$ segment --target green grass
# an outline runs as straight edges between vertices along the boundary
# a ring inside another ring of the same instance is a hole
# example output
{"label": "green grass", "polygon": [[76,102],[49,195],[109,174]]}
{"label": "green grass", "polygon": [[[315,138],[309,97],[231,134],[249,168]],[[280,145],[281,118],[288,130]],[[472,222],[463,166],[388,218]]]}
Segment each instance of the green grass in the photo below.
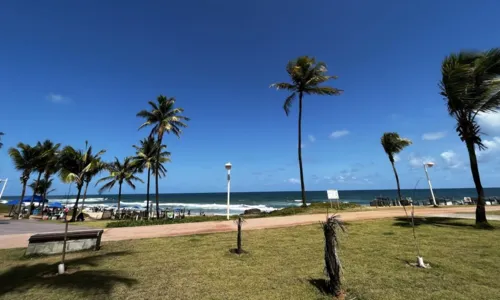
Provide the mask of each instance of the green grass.
{"label": "green grass", "polygon": [[9,213],[10,209],[10,206],[8,206],[4,204],[0,204],[0,214],[4,214]]}
{"label": "green grass", "polygon": [[[46,278],[44,274],[56,271],[59,257],[48,257],[28,259],[22,258],[23,249],[0,250],[0,298],[13,299],[333,299],[322,291],[324,276],[322,232],[319,225],[243,232],[243,248],[250,253],[238,257],[227,251],[235,246],[236,233],[226,233],[103,243],[102,251],[68,254],[67,267],[78,271],[73,274]],[[432,269],[417,269],[406,264],[415,260],[415,253],[410,229],[404,219],[356,222],[348,225],[348,234],[341,237],[341,256],[344,266],[344,287],[348,293],[348,299],[392,300],[399,299],[437,299],[441,300],[480,299],[496,299],[500,293],[500,281],[497,276],[500,265],[500,223],[494,223],[497,230],[480,230],[473,228],[473,220],[450,220],[438,218],[428,218],[417,223],[422,253],[426,262],[431,264]]]}
{"label": "green grass", "polygon": [[488,211],[486,212],[488,216],[489,215],[500,215],[500,210],[498,211]]}

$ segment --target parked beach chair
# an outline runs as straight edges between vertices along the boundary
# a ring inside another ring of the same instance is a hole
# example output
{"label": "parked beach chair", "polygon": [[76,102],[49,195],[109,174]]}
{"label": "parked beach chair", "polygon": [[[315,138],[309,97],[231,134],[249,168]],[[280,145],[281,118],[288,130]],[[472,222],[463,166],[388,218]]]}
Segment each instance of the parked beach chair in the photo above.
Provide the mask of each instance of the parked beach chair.
{"label": "parked beach chair", "polygon": [[472,205],[473,203],[471,197],[464,197],[463,203],[466,205]]}

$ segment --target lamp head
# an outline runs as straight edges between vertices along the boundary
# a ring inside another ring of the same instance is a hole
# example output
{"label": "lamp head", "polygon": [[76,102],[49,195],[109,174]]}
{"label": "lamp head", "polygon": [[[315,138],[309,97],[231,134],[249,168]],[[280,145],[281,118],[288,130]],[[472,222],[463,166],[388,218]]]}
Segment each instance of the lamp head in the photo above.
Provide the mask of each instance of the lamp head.
{"label": "lamp head", "polygon": [[427,162],[423,164],[427,166],[429,167],[433,167],[435,164],[432,162]]}
{"label": "lamp head", "polygon": [[226,170],[231,170],[232,166],[230,162],[226,163],[225,166]]}

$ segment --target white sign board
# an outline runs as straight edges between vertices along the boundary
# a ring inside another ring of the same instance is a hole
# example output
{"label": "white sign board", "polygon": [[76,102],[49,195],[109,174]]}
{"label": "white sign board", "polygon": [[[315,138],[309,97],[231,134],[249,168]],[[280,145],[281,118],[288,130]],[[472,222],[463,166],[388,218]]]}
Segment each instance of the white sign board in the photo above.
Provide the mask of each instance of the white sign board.
{"label": "white sign board", "polygon": [[327,196],[329,200],[338,200],[339,198],[338,190],[327,190]]}

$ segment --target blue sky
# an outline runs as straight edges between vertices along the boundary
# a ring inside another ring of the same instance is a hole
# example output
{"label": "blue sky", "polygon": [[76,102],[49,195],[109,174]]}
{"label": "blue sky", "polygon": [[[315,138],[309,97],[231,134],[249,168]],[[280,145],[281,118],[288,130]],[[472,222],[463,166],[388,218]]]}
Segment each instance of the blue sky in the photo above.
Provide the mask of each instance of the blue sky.
{"label": "blue sky", "polygon": [[[393,173],[379,142],[383,131],[396,131],[415,142],[400,155],[397,165],[404,188],[412,188],[423,173],[421,162],[428,159],[437,162],[431,174],[435,187],[473,187],[465,147],[454,132],[454,120],[448,116],[437,86],[440,76],[440,62],[448,53],[462,49],[487,49],[498,45],[498,1],[482,0],[472,3],[466,0],[378,1],[277,1],[121,1],[119,5],[112,1],[25,1],[5,0],[0,11],[0,98],[0,130],[6,134],[2,139],[4,146],[0,151],[0,177],[11,178],[6,195],[20,194],[19,176],[7,154],[7,149],[20,142],[32,143],[47,139],[82,148],[86,139],[97,149],[107,149],[105,160],[134,154],[131,146],[148,134],[147,130],[137,130],[142,121],[134,115],[160,94],[176,97],[178,104],[192,120],[180,139],[168,135],[166,142],[172,154],[172,163],[168,165],[168,177],[161,181],[161,192],[216,192],[225,190],[225,162],[233,162],[232,190],[240,191],[298,190],[297,143],[297,106],[288,118],[281,108],[287,93],[268,88],[271,83],[288,80],[285,70],[287,61],[301,55],[309,55],[327,63],[329,73],[340,76],[332,85],[346,91],[339,97],[306,97],[304,107],[303,150],[306,185],[309,190],[395,188]],[[481,155],[480,169],[484,186],[498,186],[499,181],[500,120],[498,115],[487,115],[481,119],[490,149]],[[64,194],[68,187],[57,182],[55,194]],[[145,192],[145,185],[139,185],[136,192]]]}

